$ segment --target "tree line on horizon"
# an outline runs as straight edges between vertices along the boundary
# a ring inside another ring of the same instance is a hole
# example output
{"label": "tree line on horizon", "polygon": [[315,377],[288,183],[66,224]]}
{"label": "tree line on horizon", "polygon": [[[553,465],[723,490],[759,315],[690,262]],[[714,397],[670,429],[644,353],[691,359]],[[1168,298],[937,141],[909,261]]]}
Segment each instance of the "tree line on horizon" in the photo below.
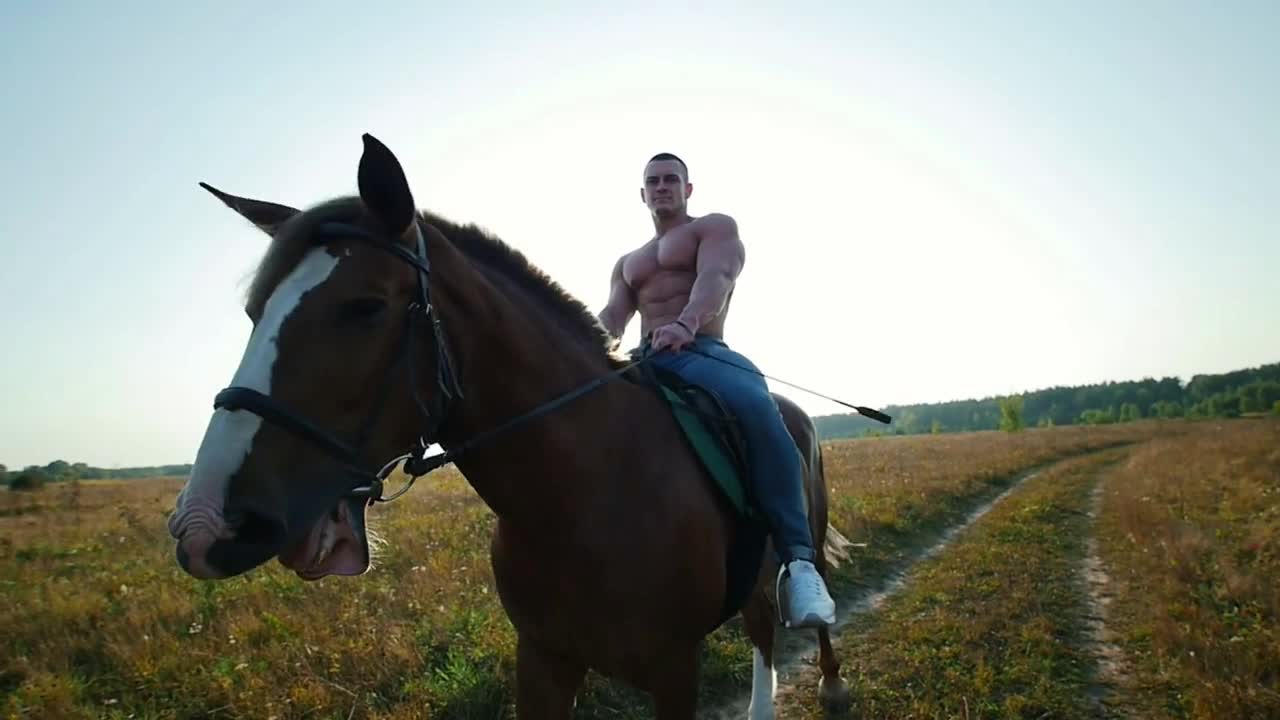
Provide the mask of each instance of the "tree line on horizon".
{"label": "tree line on horizon", "polygon": [[59,459],[42,466],[38,465],[29,465],[20,470],[9,471],[4,464],[0,464],[0,480],[16,489],[33,489],[51,482],[65,482],[92,479],[139,479],[172,476],[184,476],[190,473],[191,464],[153,466],[122,468],[103,468],[90,466],[81,462],[72,463]]}
{"label": "tree line on horizon", "polygon": [[893,405],[880,409],[894,418],[888,427],[853,413],[818,416],[814,419],[821,440],[851,437],[1010,429],[1028,425],[1043,427],[1078,424],[1103,424],[1133,421],[1146,418],[1226,418],[1269,413],[1280,414],[1280,362],[1221,374],[1198,374],[1185,384],[1175,377],[1071,386],[1057,386],[1012,396],[909,405]]}

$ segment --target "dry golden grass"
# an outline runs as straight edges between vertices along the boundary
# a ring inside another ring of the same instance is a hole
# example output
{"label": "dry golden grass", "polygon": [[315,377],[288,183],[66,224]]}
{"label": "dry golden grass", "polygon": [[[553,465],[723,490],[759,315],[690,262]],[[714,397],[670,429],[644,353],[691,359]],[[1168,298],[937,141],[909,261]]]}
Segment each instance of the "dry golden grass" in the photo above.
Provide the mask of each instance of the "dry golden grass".
{"label": "dry golden grass", "polygon": [[1017,433],[992,432],[888,437],[833,443],[825,447],[825,459],[831,496],[831,522],[852,541],[868,543],[839,574],[838,585],[876,581],[894,564],[922,543],[930,542],[943,530],[961,520],[970,510],[1008,485],[1019,471],[1089,450],[1145,441],[1156,436],[1175,436],[1185,431],[1188,424],[1151,422],[1103,426],[1073,426],[1027,430]]}
{"label": "dry golden grass", "polygon": [[[177,479],[53,486],[37,493],[0,493],[0,714],[6,717],[70,717],[376,718],[509,717],[515,637],[496,599],[487,556],[493,515],[455,472],[446,469],[396,502],[371,509],[371,525],[383,539],[373,571],[361,578],[331,578],[307,585],[274,562],[248,575],[219,583],[197,583],[178,569],[163,522],[181,484]],[[1124,426],[842,441],[827,444],[827,472],[833,495],[833,522],[853,540],[871,543],[864,555],[844,568],[841,582],[863,580],[896,552],[999,488],[1003,480],[1020,469],[1079,451],[1144,438],[1182,426],[1150,423]],[[704,655],[705,704],[747,689],[751,653],[734,623],[713,636]],[[579,717],[642,717],[649,714],[633,693],[592,676],[579,705]]]}
{"label": "dry golden grass", "polygon": [[1160,439],[1140,449],[1108,478],[1099,526],[1100,552],[1111,576],[1115,598],[1110,610],[1111,628],[1124,652],[1128,667],[1119,700],[1131,703],[1142,718],[1280,718],[1280,479],[1280,419],[1196,423],[1194,432],[1176,440]]}
{"label": "dry golden grass", "polygon": [[80,512],[68,508],[69,487],[57,485],[45,493],[8,495],[0,512],[0,534],[9,539],[0,552],[0,633],[3,637],[0,686],[8,695],[4,709],[10,716],[100,717],[112,714],[166,717],[201,715],[217,709],[225,717],[296,717],[360,706],[368,717],[391,708],[428,712],[439,697],[459,702],[489,693],[500,698],[499,663],[511,655],[510,639],[492,592],[486,549],[492,516],[455,473],[448,473],[433,489],[378,508],[376,524],[388,543],[378,551],[377,571],[355,582],[332,579],[306,585],[274,562],[252,574],[220,583],[197,583],[177,569],[163,524],[180,483],[176,481],[137,481],[121,484],[82,483]]}

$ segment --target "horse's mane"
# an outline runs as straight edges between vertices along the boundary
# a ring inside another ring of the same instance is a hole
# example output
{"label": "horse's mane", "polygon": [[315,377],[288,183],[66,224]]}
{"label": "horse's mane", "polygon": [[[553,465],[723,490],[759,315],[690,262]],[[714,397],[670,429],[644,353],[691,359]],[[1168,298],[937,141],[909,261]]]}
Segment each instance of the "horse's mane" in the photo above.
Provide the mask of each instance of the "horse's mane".
{"label": "horse's mane", "polygon": [[[436,228],[468,259],[506,278],[554,314],[564,327],[583,339],[589,347],[598,347],[612,367],[620,367],[625,360],[608,351],[613,340],[589,308],[526,258],[523,253],[473,223],[460,224],[433,213],[419,210],[418,219]],[[260,312],[273,290],[313,246],[313,236],[319,224],[332,221],[353,222],[365,213],[364,205],[358,197],[343,197],[321,204],[290,219],[276,234],[253,276],[247,296],[247,308],[252,312]]]}
{"label": "horse's mane", "polygon": [[[612,338],[589,308],[533,263],[520,251],[473,223],[462,225],[432,213],[421,211],[420,218],[435,227],[472,261],[499,273],[513,282],[550,310],[573,331],[604,351],[612,344]],[[618,367],[621,361],[609,353],[610,363]]]}

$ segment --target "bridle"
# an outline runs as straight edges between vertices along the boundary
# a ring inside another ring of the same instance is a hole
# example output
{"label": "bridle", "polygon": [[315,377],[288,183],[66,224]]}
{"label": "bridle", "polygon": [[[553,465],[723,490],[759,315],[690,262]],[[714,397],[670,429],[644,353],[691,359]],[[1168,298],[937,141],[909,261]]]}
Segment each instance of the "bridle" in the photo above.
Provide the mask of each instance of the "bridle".
{"label": "bridle", "polygon": [[[416,237],[415,252],[356,225],[339,222],[322,222],[316,230],[318,244],[342,240],[356,240],[387,253],[411,266],[416,272],[418,292],[408,307],[406,324],[392,369],[403,361],[407,368],[409,391],[425,423],[425,429],[412,449],[386,462],[374,473],[362,466],[361,453],[388,397],[393,373],[387,373],[380,388],[378,399],[359,430],[354,443],[349,443],[269,396],[251,388],[230,385],[216,394],[213,408],[248,412],[313,444],[343,464],[345,470],[360,481],[345,492],[344,497],[366,500],[368,504],[391,501],[403,495],[417,479],[453,461],[460,455],[499,436],[514,427],[541,416],[619,376],[649,358],[642,358],[595,379],[440,454],[426,456],[426,450],[436,440],[454,402],[463,397],[446,344],[439,315],[433,308],[430,297],[430,265],[421,228],[416,218],[413,227]],[[436,390],[425,403],[419,390],[414,353],[417,323],[430,321],[434,340],[436,375]],[[383,496],[384,482],[402,461],[409,481],[390,497]]]}
{"label": "bridle", "polygon": [[[413,226],[416,237],[416,253],[354,224],[338,222],[321,223],[316,230],[316,240],[320,245],[339,240],[356,240],[387,253],[411,266],[416,272],[417,294],[408,307],[406,323],[392,369],[407,359],[408,382],[412,397],[427,425],[414,449],[391,460],[372,473],[362,467],[361,453],[389,394],[392,372],[384,378],[377,401],[358,432],[354,443],[349,443],[271,397],[251,388],[232,386],[223,389],[215,396],[214,409],[247,411],[313,444],[343,464],[346,471],[362,481],[347,491],[346,496],[367,499],[369,503],[390,501],[407,491],[412,481],[390,497],[382,496],[384,481],[401,462],[405,462],[405,472],[414,480],[449,462],[438,455],[427,459],[425,452],[440,430],[449,410],[449,404],[461,394],[438,316],[433,310],[430,297],[430,264],[425,251],[425,239],[416,219]],[[436,391],[427,402],[423,402],[413,356],[417,325],[424,320],[431,322],[436,356]]]}

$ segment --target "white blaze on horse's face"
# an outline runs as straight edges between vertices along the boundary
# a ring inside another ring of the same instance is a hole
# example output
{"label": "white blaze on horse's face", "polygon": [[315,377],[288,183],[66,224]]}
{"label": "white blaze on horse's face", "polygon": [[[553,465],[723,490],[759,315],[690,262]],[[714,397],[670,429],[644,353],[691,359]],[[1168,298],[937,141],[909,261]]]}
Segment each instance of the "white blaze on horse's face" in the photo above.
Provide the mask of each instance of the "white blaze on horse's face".
{"label": "white blaze on horse's face", "polygon": [[[178,498],[176,510],[169,520],[170,534],[180,541],[193,535],[203,535],[198,545],[205,546],[215,537],[226,537],[229,531],[224,521],[223,506],[230,479],[241,466],[251,450],[254,439],[262,423],[261,418],[251,412],[217,409],[211,417],[196,457],[189,481]],[[274,366],[278,355],[278,341],[282,327],[299,306],[307,293],[324,283],[341,260],[321,248],[311,250],[276,288],[265,304],[262,317],[253,330],[231,385],[246,387],[270,396]]]}

